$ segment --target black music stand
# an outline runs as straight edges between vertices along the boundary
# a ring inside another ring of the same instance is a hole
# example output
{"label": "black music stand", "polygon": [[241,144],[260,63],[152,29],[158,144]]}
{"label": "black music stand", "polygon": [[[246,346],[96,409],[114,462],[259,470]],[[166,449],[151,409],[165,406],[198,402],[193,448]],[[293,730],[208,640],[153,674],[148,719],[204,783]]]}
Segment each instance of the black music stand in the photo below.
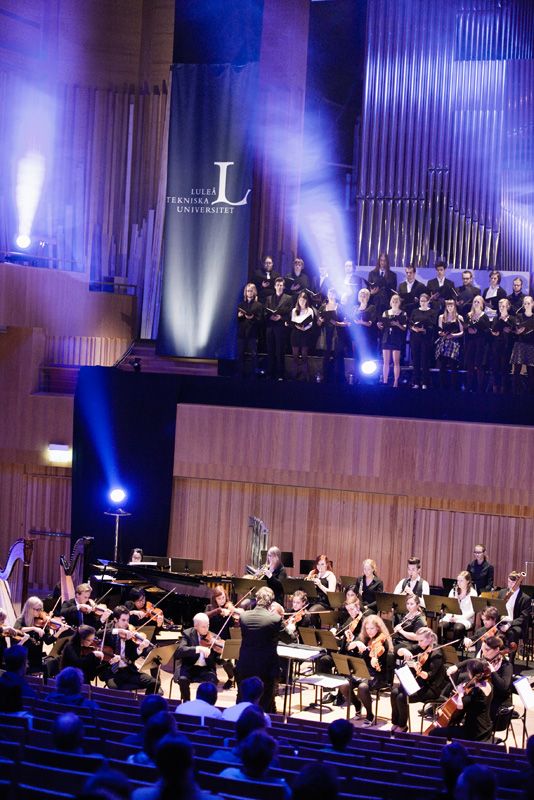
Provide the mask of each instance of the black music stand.
{"label": "black music stand", "polygon": [[392,612],[396,613],[406,611],[406,601],[407,595],[384,592],[376,594],[377,611],[384,614]]}
{"label": "black music stand", "polygon": [[201,575],[203,570],[203,563],[202,559],[186,558],[181,557],[177,558],[172,557],[171,560],[171,571],[178,573],[197,575]]}
{"label": "black music stand", "polygon": [[[140,667],[140,671],[150,674],[150,668],[157,667],[156,680],[156,686],[159,687],[160,683],[160,676],[161,668],[169,663],[173,658],[178,646],[178,641],[170,644],[159,646],[155,646],[147,656]],[[170,690],[172,690],[172,680],[170,686]]]}
{"label": "black music stand", "polygon": [[261,579],[249,577],[245,577],[243,578],[232,578],[233,590],[237,596],[243,597],[244,595],[249,594],[252,598],[256,591],[262,587],[268,585]]}
{"label": "black music stand", "polygon": [[309,599],[313,599],[317,598],[317,588],[312,580],[308,580],[304,578],[296,577],[288,577],[290,578],[285,578],[280,581],[284,590],[284,594],[288,595],[292,595],[295,591],[300,590],[305,592]]}
{"label": "black music stand", "polygon": [[503,599],[487,598],[487,597],[480,596],[471,598],[474,611],[476,615],[483,613],[486,608],[491,606],[496,607],[501,617],[507,615],[506,603]]}
{"label": "black music stand", "polygon": [[357,577],[353,576],[347,576],[341,575],[339,579],[340,582],[342,586],[346,589],[347,587],[356,585],[357,581]]}
{"label": "black music stand", "polygon": [[299,570],[301,575],[304,576],[308,575],[315,567],[315,559],[301,559],[299,565]]}
{"label": "black music stand", "polygon": [[[331,631],[327,630],[315,629],[318,646],[328,651],[333,651],[337,652],[339,648],[339,642]],[[301,633],[302,629],[298,632]]]}

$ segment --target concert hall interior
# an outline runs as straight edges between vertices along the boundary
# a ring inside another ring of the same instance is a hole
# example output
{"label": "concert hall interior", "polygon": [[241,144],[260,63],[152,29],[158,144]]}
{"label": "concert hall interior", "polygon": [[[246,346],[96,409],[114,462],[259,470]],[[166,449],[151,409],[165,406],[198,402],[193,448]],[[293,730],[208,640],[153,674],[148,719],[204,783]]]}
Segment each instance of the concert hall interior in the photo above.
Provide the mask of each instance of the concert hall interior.
{"label": "concert hall interior", "polygon": [[[534,482],[534,4],[526,0],[174,0],[0,0],[0,404],[0,796],[13,800],[58,798],[276,797],[472,797],[448,785],[447,758],[462,759],[460,784],[486,781],[485,798],[531,798],[534,779]],[[235,745],[233,708],[250,695],[271,724]],[[56,716],[70,707],[86,725],[85,742],[64,753]],[[349,720],[351,744],[329,744],[328,725]],[[140,719],[140,705],[153,694],[160,728]],[[264,750],[265,766],[247,765],[247,744],[257,757]],[[66,699],[70,668],[80,702]],[[443,721],[451,697],[457,700],[454,720]],[[111,768],[121,773],[120,786],[105,782]],[[189,764],[174,775],[168,762]]]}

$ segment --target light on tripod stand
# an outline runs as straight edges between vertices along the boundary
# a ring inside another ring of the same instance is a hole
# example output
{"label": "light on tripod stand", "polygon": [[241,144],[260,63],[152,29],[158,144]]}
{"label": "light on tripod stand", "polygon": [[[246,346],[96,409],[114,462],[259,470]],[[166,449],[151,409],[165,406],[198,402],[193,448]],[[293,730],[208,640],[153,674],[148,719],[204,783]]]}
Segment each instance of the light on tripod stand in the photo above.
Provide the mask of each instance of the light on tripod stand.
{"label": "light on tripod stand", "polygon": [[115,517],[115,531],[114,554],[114,561],[119,562],[119,527],[120,519],[132,515],[118,506],[123,503],[127,496],[125,491],[119,487],[114,487],[109,493],[109,499],[116,507],[115,509],[104,512],[106,515]]}

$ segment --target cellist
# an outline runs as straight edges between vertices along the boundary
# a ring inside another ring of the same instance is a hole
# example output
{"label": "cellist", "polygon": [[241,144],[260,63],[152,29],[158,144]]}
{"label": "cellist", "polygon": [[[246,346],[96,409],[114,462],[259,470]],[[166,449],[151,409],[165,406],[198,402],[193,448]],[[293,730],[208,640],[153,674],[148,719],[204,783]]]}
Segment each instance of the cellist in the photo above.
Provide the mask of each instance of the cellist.
{"label": "cellist", "polygon": [[454,705],[454,710],[463,713],[463,718],[459,724],[449,724],[452,720],[448,714],[448,722],[444,726],[440,724],[440,708],[436,714],[437,720],[427,732],[434,736],[438,736],[449,739],[461,739],[475,741],[487,741],[491,738],[492,728],[490,709],[493,694],[489,666],[484,662],[476,658],[466,662],[468,681],[457,686],[446,704]]}
{"label": "cellist", "polygon": [[392,721],[392,731],[406,731],[409,711],[408,703],[425,702],[438,698],[447,679],[444,663],[443,649],[437,647],[437,636],[429,627],[422,627],[416,631],[417,647],[412,650],[402,646],[397,652],[397,656],[404,659],[407,664],[415,671],[417,681],[420,687],[419,691],[408,697],[401,684],[393,686],[391,693]]}

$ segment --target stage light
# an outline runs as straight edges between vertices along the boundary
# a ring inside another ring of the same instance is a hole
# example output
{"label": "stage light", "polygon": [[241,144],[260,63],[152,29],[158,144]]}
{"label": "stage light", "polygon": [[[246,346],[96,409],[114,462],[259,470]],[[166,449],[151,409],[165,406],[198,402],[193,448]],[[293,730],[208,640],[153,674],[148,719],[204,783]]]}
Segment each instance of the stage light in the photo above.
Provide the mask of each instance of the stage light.
{"label": "stage light", "polygon": [[121,504],[126,498],[126,492],[121,488],[117,487],[112,489],[109,493],[109,497],[110,501],[116,505]]}
{"label": "stage light", "polygon": [[49,443],[47,450],[47,457],[49,462],[52,464],[72,465],[72,448],[68,445]]}
{"label": "stage light", "polygon": [[18,248],[27,249],[31,243],[30,236],[35,216],[40,199],[44,181],[45,171],[45,159],[39,152],[31,151],[18,161],[16,184],[16,201],[18,216],[18,233],[16,241]]}
{"label": "stage light", "polygon": [[16,244],[18,248],[22,250],[26,249],[30,246],[31,242],[30,237],[26,234],[19,234],[16,238]]}
{"label": "stage light", "polygon": [[362,362],[360,366],[360,370],[363,375],[370,376],[374,375],[378,369],[378,365],[376,361],[370,359]]}

